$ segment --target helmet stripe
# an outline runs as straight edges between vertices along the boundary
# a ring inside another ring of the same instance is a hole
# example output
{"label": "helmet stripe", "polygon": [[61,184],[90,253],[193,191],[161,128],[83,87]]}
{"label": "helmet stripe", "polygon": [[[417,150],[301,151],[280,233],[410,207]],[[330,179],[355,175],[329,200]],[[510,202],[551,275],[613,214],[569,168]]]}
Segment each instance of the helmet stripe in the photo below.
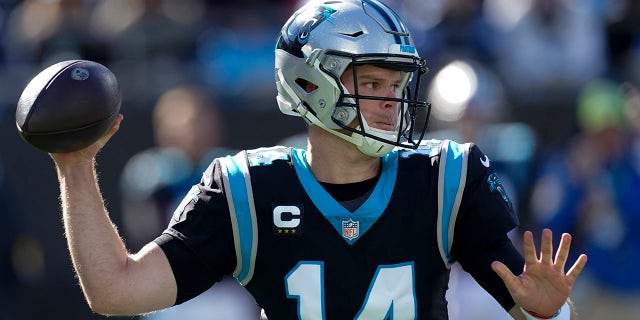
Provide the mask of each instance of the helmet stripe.
{"label": "helmet stripe", "polygon": [[[400,20],[396,13],[389,8],[385,5],[381,3],[376,0],[362,0],[363,4],[369,5],[379,13],[383,18],[388,25],[390,30],[396,32],[408,33],[404,25]],[[394,34],[394,39],[397,44],[402,44],[409,45],[409,37],[402,37],[398,34]]]}

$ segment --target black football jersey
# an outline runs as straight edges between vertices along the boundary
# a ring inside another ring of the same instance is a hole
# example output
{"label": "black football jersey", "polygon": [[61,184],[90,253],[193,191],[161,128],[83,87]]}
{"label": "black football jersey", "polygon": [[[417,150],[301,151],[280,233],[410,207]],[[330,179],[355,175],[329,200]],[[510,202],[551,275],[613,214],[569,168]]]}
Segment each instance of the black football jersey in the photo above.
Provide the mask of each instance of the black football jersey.
{"label": "black football jersey", "polygon": [[[449,268],[453,262],[477,261],[497,243],[504,240],[507,232],[518,224],[510,202],[487,157],[475,145],[431,140],[416,150],[398,149],[383,157],[380,177],[365,201],[352,213],[333,198],[314,177],[307,164],[304,150],[281,147],[261,148],[214,160],[203,176],[201,183],[194,186],[177,209],[167,230],[157,239],[172,265],[178,286],[178,304],[195,296],[226,274],[233,274],[255,298],[270,319],[448,319],[445,295],[448,286]],[[495,277],[477,272],[480,282],[492,295],[504,297],[506,290]],[[517,251],[511,250],[508,255],[518,256]],[[515,257],[516,264],[522,262],[521,257]],[[499,301],[505,306],[511,302]]]}

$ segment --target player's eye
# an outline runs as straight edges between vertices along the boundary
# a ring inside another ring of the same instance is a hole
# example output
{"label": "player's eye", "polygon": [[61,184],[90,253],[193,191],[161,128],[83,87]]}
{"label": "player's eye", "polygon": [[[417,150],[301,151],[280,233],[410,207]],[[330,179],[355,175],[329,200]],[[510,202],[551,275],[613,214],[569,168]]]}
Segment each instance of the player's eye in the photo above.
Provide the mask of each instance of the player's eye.
{"label": "player's eye", "polygon": [[379,83],[377,82],[367,82],[363,83],[363,85],[364,87],[371,90],[375,90],[375,89],[379,88]]}

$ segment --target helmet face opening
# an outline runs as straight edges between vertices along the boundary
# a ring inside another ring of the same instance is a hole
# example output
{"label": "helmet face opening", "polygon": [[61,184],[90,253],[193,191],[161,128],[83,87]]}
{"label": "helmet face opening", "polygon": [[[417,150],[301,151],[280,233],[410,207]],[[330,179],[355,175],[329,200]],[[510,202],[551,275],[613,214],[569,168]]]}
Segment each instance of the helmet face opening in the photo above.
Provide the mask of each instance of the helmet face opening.
{"label": "helmet face opening", "polygon": [[[339,76],[321,67],[321,69],[341,84],[340,89],[340,95],[336,104],[335,111],[331,117],[333,122],[346,131],[376,140],[390,145],[414,149],[418,147],[426,131],[428,122],[424,121],[421,125],[417,125],[417,118],[419,114],[424,114],[427,121],[430,114],[430,104],[417,98],[417,94],[420,90],[420,79],[428,71],[425,61],[421,58],[396,55],[378,54],[355,55],[329,50],[324,54],[334,56],[345,57],[351,61],[345,71],[352,73],[354,91],[349,93]],[[360,93],[358,88],[360,79],[358,72],[359,66],[371,65],[381,68],[400,71],[403,79],[399,86],[400,90],[396,97],[365,95]],[[369,101],[382,101],[397,106],[398,112],[394,131],[373,128],[367,121],[360,106]],[[355,114],[355,118],[348,122],[350,114]]]}
{"label": "helmet face opening", "polygon": [[[312,1],[294,13],[284,26],[276,43],[276,82],[278,90],[277,100],[281,111],[289,115],[301,116],[309,123],[320,127],[356,145],[363,153],[373,156],[382,156],[397,146],[414,149],[418,147],[426,131],[430,112],[430,105],[416,95],[424,93],[420,90],[420,79],[428,70],[424,59],[420,58],[407,29],[396,14],[387,6],[376,0],[337,0],[333,1]],[[373,94],[358,89],[361,79],[358,69],[368,65],[400,72],[402,80],[397,83],[397,93]],[[398,110],[392,127],[387,120],[383,125],[375,122],[368,123],[366,105],[387,104]],[[354,86],[351,90],[340,79],[348,71]]]}

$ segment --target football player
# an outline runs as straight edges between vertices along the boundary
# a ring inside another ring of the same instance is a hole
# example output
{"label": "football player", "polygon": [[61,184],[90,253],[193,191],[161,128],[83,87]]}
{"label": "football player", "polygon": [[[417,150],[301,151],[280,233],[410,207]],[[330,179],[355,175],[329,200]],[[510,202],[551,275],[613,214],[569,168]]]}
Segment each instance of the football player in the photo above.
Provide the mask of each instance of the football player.
{"label": "football player", "polygon": [[583,254],[565,274],[571,235],[564,234],[554,257],[551,230],[544,230],[538,255],[531,232],[525,232],[523,256],[516,250],[506,233],[518,224],[510,201],[492,167],[490,158],[473,144],[450,141],[422,141],[430,105],[418,98],[420,78],[427,70],[425,60],[418,55],[408,31],[395,12],[377,0],[312,1],[294,13],[282,29],[276,43],[275,69],[279,109],[286,114],[302,117],[308,124],[308,146],[305,150],[283,147],[261,148],[214,160],[204,173],[200,184],[194,185],[177,208],[166,231],[136,254],[129,254],[107,215],[95,176],[94,155],[118,129],[122,116],[100,142],[80,152],[52,155],[57,164],[65,227],[73,262],[89,305],[97,312],[107,314],[137,314],[169,307],[193,298],[230,273],[253,295],[269,319],[448,319],[446,292],[450,266],[457,262],[516,319],[569,319],[572,312],[568,302],[570,290],[587,261]]}

